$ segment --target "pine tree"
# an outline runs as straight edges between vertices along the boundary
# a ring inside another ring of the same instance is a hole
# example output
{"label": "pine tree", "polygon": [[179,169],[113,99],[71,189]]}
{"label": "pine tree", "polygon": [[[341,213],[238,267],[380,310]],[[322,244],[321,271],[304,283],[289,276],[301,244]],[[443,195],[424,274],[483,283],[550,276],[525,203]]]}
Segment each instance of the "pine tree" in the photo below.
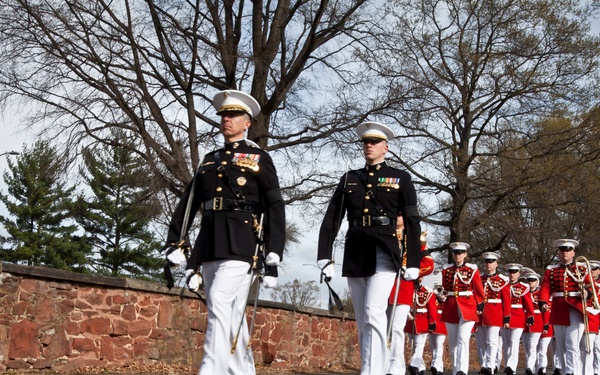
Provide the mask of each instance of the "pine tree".
{"label": "pine tree", "polygon": [[131,276],[156,280],[161,277],[160,273],[165,259],[159,255],[160,244],[148,227],[160,212],[160,206],[151,188],[151,179],[142,159],[136,155],[132,145],[124,142],[124,137],[116,133],[117,144],[126,144],[122,146],[88,149],[83,152],[84,167],[79,171],[92,192],[89,198],[82,193],[78,197],[75,210],[77,221],[85,231],[85,238],[92,247],[94,255],[90,261],[91,266],[97,273],[113,276]]}
{"label": "pine tree", "polygon": [[9,172],[4,172],[4,180],[8,187],[8,195],[0,194],[0,199],[5,205],[10,214],[8,217],[0,216],[0,221],[9,235],[0,237],[0,242],[3,247],[0,251],[0,260],[36,266],[43,266],[84,272],[87,261],[86,256],[90,247],[76,234],[77,226],[73,223],[69,223],[70,214],[69,207],[72,203],[73,187],[66,187],[64,165],[58,158],[56,150],[46,141],[37,141],[31,149],[25,148],[15,164],[9,159]]}

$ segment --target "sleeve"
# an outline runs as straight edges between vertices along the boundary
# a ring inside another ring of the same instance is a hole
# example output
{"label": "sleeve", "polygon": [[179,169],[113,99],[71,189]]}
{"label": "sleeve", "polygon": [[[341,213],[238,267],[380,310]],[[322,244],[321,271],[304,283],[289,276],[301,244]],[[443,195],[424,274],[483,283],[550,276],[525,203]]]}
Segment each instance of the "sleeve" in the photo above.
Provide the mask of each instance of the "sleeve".
{"label": "sleeve", "polygon": [[194,214],[199,210],[201,203],[199,194],[193,194],[192,202],[190,212],[187,223],[185,223],[186,233],[182,233],[184,226],[184,220],[186,208],[191,195],[191,191],[193,186],[197,187],[199,184],[193,182],[200,178],[197,172],[193,180],[186,188],[174,212],[169,225],[166,243],[168,244],[177,242],[182,238],[186,236],[196,215]]}
{"label": "sleeve", "polygon": [[527,318],[534,315],[534,306],[533,301],[531,295],[532,294],[528,291],[525,295],[522,296],[522,301],[525,313]]}
{"label": "sleeve", "polygon": [[399,205],[401,208],[406,230],[407,252],[407,268],[419,268],[421,256],[428,254],[420,252],[421,243],[420,239],[421,233],[420,219],[417,206],[417,198],[415,189],[411,178],[408,173],[404,173]]}
{"label": "sleeve", "polygon": [[550,286],[551,280],[551,271],[547,269],[544,274],[543,280],[540,287],[540,291],[538,299],[538,302],[540,307],[544,304],[548,304],[550,300],[550,296],[551,290]]}
{"label": "sleeve", "polygon": [[478,270],[475,270],[474,273],[472,281],[473,291],[474,297],[477,304],[483,303],[485,298],[483,287],[480,275]]}
{"label": "sleeve", "polygon": [[436,301],[436,296],[432,295],[429,300],[427,304],[428,314],[429,325],[436,323],[437,320],[438,322],[438,315]]}
{"label": "sleeve", "polygon": [[506,318],[510,316],[511,310],[511,304],[510,287],[508,283],[506,283],[504,287],[501,289],[500,296],[502,300],[502,310],[503,318]]}
{"label": "sleeve", "polygon": [[276,252],[282,260],[285,242],[285,207],[275,167],[270,156],[265,152],[261,158],[261,168],[258,175],[259,182],[261,190],[261,205],[264,209],[265,217],[263,221],[264,232],[263,234],[267,252]]}
{"label": "sleeve", "polygon": [[319,233],[317,260],[324,259],[331,259],[333,248],[333,244],[341,225],[342,218],[345,216],[346,208],[344,203],[345,185],[347,181],[346,175],[343,175],[331,199],[322,222]]}

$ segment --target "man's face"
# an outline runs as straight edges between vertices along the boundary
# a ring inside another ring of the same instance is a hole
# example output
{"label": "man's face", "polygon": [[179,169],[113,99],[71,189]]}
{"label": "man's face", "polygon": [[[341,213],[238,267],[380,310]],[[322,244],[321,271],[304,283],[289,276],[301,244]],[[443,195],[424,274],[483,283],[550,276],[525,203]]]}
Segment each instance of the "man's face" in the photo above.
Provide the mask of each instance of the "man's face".
{"label": "man's face", "polygon": [[467,254],[466,250],[454,250],[453,252],[453,256],[455,264],[460,265],[462,265],[464,262],[467,256]]}
{"label": "man's face", "polygon": [[382,162],[385,154],[388,150],[388,146],[386,140],[372,139],[366,139],[362,141],[363,143],[363,150],[365,159],[368,164],[376,164]]}
{"label": "man's face", "polygon": [[568,264],[572,262],[574,258],[575,254],[574,248],[570,247],[559,247],[558,252],[558,257],[562,264]]}
{"label": "man's face", "polygon": [[512,269],[507,271],[508,273],[510,282],[512,283],[517,282],[520,276],[520,272],[519,271],[515,269]]}
{"label": "man's face", "polygon": [[484,259],[485,265],[485,269],[487,274],[493,274],[496,272],[498,265],[497,260],[495,259]]}
{"label": "man's face", "polygon": [[529,285],[531,290],[532,290],[536,289],[539,284],[539,280],[536,278],[527,278],[527,281]]}
{"label": "man's face", "polygon": [[600,275],[600,267],[598,266],[592,266],[591,271],[592,279],[597,281]]}
{"label": "man's face", "polygon": [[221,132],[227,141],[239,140],[239,139],[243,138],[245,130],[249,128],[251,123],[250,116],[244,112],[238,111],[225,111],[221,113],[221,121],[220,128]]}

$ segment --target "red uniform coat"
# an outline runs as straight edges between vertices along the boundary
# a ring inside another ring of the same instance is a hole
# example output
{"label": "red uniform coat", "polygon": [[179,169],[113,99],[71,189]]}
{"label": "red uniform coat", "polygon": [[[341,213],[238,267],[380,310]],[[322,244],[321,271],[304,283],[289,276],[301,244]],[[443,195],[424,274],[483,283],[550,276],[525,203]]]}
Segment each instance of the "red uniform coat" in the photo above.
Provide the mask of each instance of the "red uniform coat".
{"label": "red uniform coat", "polygon": [[549,322],[549,311],[543,312],[538,308],[538,300],[540,289],[539,285],[535,290],[530,290],[530,295],[533,303],[534,309],[534,325],[525,327],[525,332],[539,333],[543,332],[544,325],[547,325]]}
{"label": "red uniform coat", "polygon": [[[399,289],[397,295],[397,304],[408,305],[412,305],[413,301],[413,297],[415,288],[415,282],[413,281],[401,280]],[[423,277],[432,273],[434,269],[434,260],[430,255],[426,255],[421,258],[420,264],[420,268],[419,277]],[[394,305],[394,297],[396,290],[396,284],[395,282],[389,297],[389,304]],[[405,265],[406,260],[404,260],[402,265]],[[421,251],[427,250],[422,248]]]}
{"label": "red uniform coat", "polygon": [[[592,298],[587,299],[588,315],[588,322],[589,332],[598,334],[600,326],[600,314],[594,314],[598,311],[594,311],[594,306]],[[600,283],[595,281],[595,290],[597,294],[597,299],[600,300]]]}
{"label": "red uniform coat", "polygon": [[534,315],[534,308],[530,293],[530,289],[528,285],[522,282],[517,282],[510,285],[511,304],[510,321],[509,328],[525,328],[526,324],[526,320]]}
{"label": "red uniform coat", "polygon": [[458,310],[459,308],[464,320],[475,321],[479,320],[477,313],[477,305],[483,302],[484,298],[484,292],[479,272],[475,264],[465,263],[459,267],[454,264],[446,264],[442,271],[442,284],[445,291],[447,291],[447,298],[444,304],[442,315],[442,321],[449,323],[459,323],[459,317]]}
{"label": "red uniform coat", "polygon": [[483,275],[482,278],[484,293],[484,308],[481,317],[481,325],[486,326],[491,326],[502,327],[504,323],[504,320],[510,316],[511,304],[509,282],[508,276],[497,274],[491,275]]}
{"label": "red uniform coat", "polygon": [[413,321],[408,321],[405,327],[405,332],[416,334],[424,334],[429,332],[429,326],[438,320],[437,314],[436,298],[431,288],[424,286],[420,286],[414,294],[414,301],[412,305],[411,312],[413,316]]}
{"label": "red uniform coat", "polygon": [[[580,281],[585,286],[589,286],[590,278],[584,266],[572,263],[568,265],[558,264],[548,266],[545,272],[540,291],[539,298],[540,308],[543,304],[547,304],[552,297],[553,302],[550,317],[550,323],[557,325],[570,325],[569,309],[574,308],[582,312],[582,300],[580,292]],[[576,266],[579,268],[580,277],[577,276]]]}

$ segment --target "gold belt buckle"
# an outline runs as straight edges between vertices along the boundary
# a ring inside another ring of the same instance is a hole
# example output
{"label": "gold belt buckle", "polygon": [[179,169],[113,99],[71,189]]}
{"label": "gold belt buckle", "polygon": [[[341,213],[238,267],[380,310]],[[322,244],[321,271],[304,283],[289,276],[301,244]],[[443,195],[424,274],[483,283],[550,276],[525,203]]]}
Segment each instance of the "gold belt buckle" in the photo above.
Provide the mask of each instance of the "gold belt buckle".
{"label": "gold belt buckle", "polygon": [[371,225],[371,216],[369,215],[363,215],[362,220],[362,226],[365,227],[370,227]]}
{"label": "gold belt buckle", "polygon": [[218,211],[222,210],[223,198],[221,197],[214,197],[213,200],[213,209],[214,211]]}
{"label": "gold belt buckle", "polygon": [[459,291],[454,291],[454,295],[455,297],[459,296]]}

